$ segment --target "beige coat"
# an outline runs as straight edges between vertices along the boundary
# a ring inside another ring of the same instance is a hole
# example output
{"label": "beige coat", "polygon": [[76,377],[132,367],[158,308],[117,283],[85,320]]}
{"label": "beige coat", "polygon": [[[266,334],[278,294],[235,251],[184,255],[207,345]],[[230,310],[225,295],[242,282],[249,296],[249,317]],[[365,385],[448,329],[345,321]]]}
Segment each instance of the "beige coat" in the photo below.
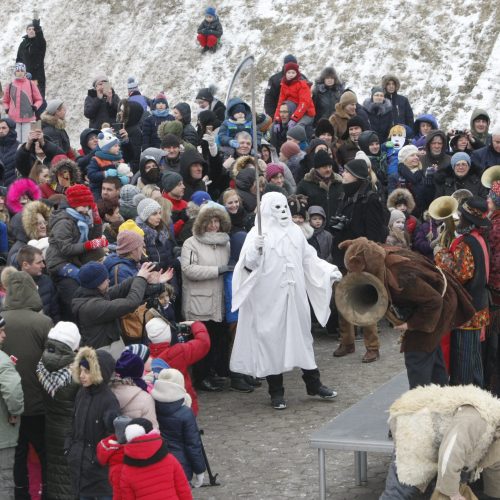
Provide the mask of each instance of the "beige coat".
{"label": "beige coat", "polygon": [[[197,217],[193,227],[193,236],[187,239],[182,248],[181,258],[182,278],[182,310],[184,317],[188,320],[209,321],[222,322],[224,318],[224,286],[223,275],[219,275],[219,267],[227,265],[229,261],[230,251],[229,237],[227,233],[230,228],[229,217],[226,212],[216,208],[208,207],[202,209]],[[218,217],[221,221],[221,232],[214,233],[206,232],[206,226],[212,217]]]}
{"label": "beige coat", "polygon": [[159,428],[156,416],[155,403],[151,395],[134,384],[125,380],[114,380],[111,385],[111,389],[118,401],[120,406],[121,414],[131,418],[144,418],[150,420],[156,430]]}

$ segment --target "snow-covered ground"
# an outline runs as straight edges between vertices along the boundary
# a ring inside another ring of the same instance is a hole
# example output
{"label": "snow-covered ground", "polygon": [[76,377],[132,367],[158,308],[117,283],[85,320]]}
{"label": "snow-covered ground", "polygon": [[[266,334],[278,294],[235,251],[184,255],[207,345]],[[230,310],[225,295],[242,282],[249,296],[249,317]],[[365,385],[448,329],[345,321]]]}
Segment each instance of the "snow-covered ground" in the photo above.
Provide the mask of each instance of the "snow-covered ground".
{"label": "snow-covered ground", "polygon": [[[142,93],[151,97],[164,89],[171,106],[180,101],[193,103],[198,88],[214,83],[219,87],[219,97],[223,99],[234,69],[245,55],[254,53],[257,61],[258,104],[262,104],[267,78],[279,68],[284,55],[292,53],[296,55],[305,74],[311,79],[317,77],[324,66],[333,64],[350,87],[356,91],[361,102],[385,72],[394,72],[400,76],[402,84],[401,92],[409,97],[416,113],[429,112],[436,114],[443,126],[467,127],[473,107],[486,107],[495,122],[500,118],[500,3],[496,0],[393,0],[389,2],[374,2],[370,0],[221,0],[215,3],[224,28],[222,45],[216,54],[201,54],[196,42],[196,30],[203,17],[204,3],[193,0],[81,0],[7,1],[1,0],[2,30],[0,49],[0,79],[4,85],[10,79],[18,45],[35,8],[39,11],[48,45],[46,60],[47,98],[60,97],[67,103],[71,137],[74,141],[87,122],[83,116],[83,101],[94,74],[104,72],[108,74],[117,93],[126,97],[126,81],[129,74],[138,77]],[[235,90],[248,99],[249,79],[243,78]]]}

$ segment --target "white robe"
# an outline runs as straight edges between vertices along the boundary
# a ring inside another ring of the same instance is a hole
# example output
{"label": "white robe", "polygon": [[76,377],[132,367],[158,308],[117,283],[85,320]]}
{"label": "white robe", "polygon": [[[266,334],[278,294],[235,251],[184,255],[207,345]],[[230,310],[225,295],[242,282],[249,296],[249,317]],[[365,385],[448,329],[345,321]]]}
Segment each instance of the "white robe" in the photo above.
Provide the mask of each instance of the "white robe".
{"label": "white robe", "polygon": [[300,228],[291,222],[282,228],[277,221],[265,224],[263,219],[264,250],[258,261],[258,267],[251,272],[245,269],[254,248],[258,229],[252,228],[246,239],[233,275],[232,310],[239,310],[238,324],[230,364],[231,371],[259,377],[286,372],[296,367],[312,369],[317,367],[314,357],[309,299],[319,322],[325,326],[330,314],[330,302],[332,291],[332,273],[338,271],[337,267],[318,258],[315,249],[308,244]]}

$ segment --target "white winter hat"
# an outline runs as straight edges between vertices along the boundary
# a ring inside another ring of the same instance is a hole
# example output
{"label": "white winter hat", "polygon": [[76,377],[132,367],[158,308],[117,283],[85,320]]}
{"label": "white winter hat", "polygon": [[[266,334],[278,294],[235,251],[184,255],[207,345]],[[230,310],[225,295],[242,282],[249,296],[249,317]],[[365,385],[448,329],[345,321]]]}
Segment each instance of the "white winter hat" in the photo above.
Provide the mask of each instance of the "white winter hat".
{"label": "white winter hat", "polygon": [[34,239],[29,241],[27,245],[32,246],[42,251],[43,258],[45,259],[46,255],[46,252],[49,246],[49,239],[48,237],[44,237],[37,240]]}
{"label": "white winter hat", "polygon": [[78,350],[80,344],[81,336],[77,325],[71,322],[60,321],[48,332],[48,338],[59,341],[67,345],[74,351]]}
{"label": "white winter hat", "polygon": [[139,84],[137,80],[134,76],[129,76],[127,80],[127,87],[129,91],[138,89]]}
{"label": "white winter hat", "polygon": [[398,154],[398,158],[399,162],[404,163],[410,155],[417,154],[420,152],[416,146],[412,145],[409,145],[402,147]]}
{"label": "white winter hat", "polygon": [[146,434],[146,431],[143,426],[136,424],[130,424],[132,425],[128,425],[125,429],[125,437],[127,442],[131,441],[135,438],[142,436]]}
{"label": "white winter hat", "polygon": [[119,144],[119,139],[112,133],[106,130],[107,131],[101,131],[98,135],[98,146],[100,150],[104,152],[108,152],[114,145]]}
{"label": "white winter hat", "polygon": [[155,383],[151,395],[156,401],[163,402],[174,402],[184,398],[184,404],[189,407],[191,406],[191,398],[185,389],[184,382],[184,378],[182,374],[179,370],[172,368],[161,370]]}
{"label": "white winter hat", "polygon": [[150,341],[155,344],[165,342],[171,342],[171,331],[170,326],[167,322],[160,318],[153,318],[146,323],[146,329],[147,335]]}
{"label": "white winter hat", "polygon": [[401,211],[397,209],[392,209],[390,213],[390,217],[388,226],[391,228],[394,222],[401,219],[406,220],[405,214]]}

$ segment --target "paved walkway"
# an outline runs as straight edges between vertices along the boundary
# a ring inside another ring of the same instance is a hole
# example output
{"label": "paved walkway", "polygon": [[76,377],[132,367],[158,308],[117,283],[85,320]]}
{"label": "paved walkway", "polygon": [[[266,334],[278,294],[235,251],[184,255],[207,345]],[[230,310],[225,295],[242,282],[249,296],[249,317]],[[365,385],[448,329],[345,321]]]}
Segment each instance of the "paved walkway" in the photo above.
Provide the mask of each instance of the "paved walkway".
{"label": "paved walkway", "polygon": [[[308,397],[298,369],[285,375],[285,395],[289,406],[284,412],[271,409],[265,382],[251,394],[241,394],[226,390],[221,393],[199,393],[200,405],[199,426],[205,430],[204,441],[212,471],[219,474],[221,486],[202,488],[194,491],[194,498],[210,500],[226,499],[265,500],[285,498],[318,499],[318,474],[317,451],[309,447],[308,440],[311,432],[331,419],[404,369],[403,359],[397,343],[398,335],[386,326],[381,334],[381,360],[370,364],[361,364],[361,358],[365,351],[363,342],[356,342],[356,352],[343,358],[333,358],[332,353],[338,342],[321,334],[315,336],[316,359],[322,374],[322,381],[340,393],[334,402]],[[364,487],[354,486],[353,453],[326,450],[327,498],[338,500],[365,500],[378,499],[384,486],[389,455],[368,454],[368,484]]]}

